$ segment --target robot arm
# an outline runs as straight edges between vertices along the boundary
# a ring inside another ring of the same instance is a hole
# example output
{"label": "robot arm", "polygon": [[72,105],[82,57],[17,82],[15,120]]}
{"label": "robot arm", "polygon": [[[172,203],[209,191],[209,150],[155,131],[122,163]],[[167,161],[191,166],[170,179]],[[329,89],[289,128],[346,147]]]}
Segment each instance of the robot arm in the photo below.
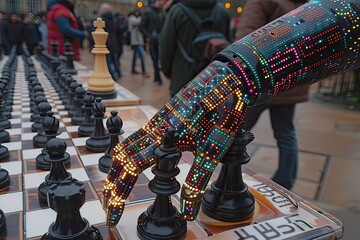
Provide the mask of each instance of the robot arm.
{"label": "robot arm", "polygon": [[235,137],[240,131],[248,106],[262,103],[282,93],[317,81],[332,74],[354,69],[359,67],[360,30],[359,26],[360,8],[360,0],[313,0],[232,44],[214,57],[214,61],[210,64],[164,106],[158,112],[144,127],[131,135],[115,148],[112,167],[105,182],[103,192],[103,204],[107,214],[107,225],[114,226],[118,223],[125,207],[125,202],[137,179],[138,174],[155,163],[155,150],[161,143],[161,139],[167,128],[173,127],[181,136],[176,144],[181,151],[193,151],[195,159],[181,191],[181,212],[186,220],[194,220],[198,213],[202,195],[213,171],[231,145]]}

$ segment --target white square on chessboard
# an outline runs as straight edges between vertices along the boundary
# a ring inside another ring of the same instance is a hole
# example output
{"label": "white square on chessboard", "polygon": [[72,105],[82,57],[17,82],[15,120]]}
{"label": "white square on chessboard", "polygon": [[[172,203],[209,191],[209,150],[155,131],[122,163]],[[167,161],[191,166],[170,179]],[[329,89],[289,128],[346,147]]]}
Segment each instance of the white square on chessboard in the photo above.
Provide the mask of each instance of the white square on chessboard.
{"label": "white square on chessboard", "polygon": [[22,211],[23,209],[23,193],[21,192],[16,192],[12,193],[4,194],[0,195],[0,203],[1,209],[5,212],[3,213],[8,213]]}
{"label": "white square on chessboard", "polygon": [[[71,122],[71,118],[62,118],[62,121],[65,123]],[[60,112],[58,113],[61,115],[62,115]],[[67,115],[67,111],[66,114],[63,115]]]}
{"label": "white square on chessboard", "polygon": [[6,169],[9,173],[9,175],[13,175],[22,174],[22,162],[20,161],[12,161],[10,162],[4,162],[0,164],[1,168]]}
{"label": "white square on chessboard", "polygon": [[[2,145],[8,148],[9,151],[16,150],[20,150],[22,148],[22,144],[19,140],[18,142],[13,142],[3,143]],[[10,132],[9,133],[10,135]]]}
{"label": "white square on chessboard", "polygon": [[68,111],[60,111],[58,112],[60,116],[68,115]]}
{"label": "white square on chessboard", "polygon": [[[45,177],[48,173],[49,175],[49,171],[45,171],[47,172],[42,172],[27,174],[24,175],[25,189],[38,188],[41,183],[45,181]],[[67,171],[71,173],[73,178],[74,178],[80,181],[88,181],[89,179],[87,174],[84,168],[76,168],[74,169],[68,169]]]}
{"label": "white square on chessboard", "polygon": [[9,136],[15,135],[19,135],[23,132],[21,132],[21,128],[14,128],[10,129],[7,129],[7,132],[11,135]]}
{"label": "white square on chessboard", "polygon": [[80,126],[66,126],[66,130],[69,132],[77,132],[79,127]]}
{"label": "white square on chessboard", "polygon": [[[56,218],[56,212],[49,208],[35,211],[31,211],[26,213],[26,237],[28,238],[40,236],[47,232],[49,227],[51,223],[55,222]],[[85,202],[84,204],[80,209],[80,213],[82,217],[88,220],[90,225],[98,224],[105,222],[105,215],[104,211],[101,206],[100,201],[96,200],[97,201],[93,201]]]}
{"label": "white square on chessboard", "polygon": [[[21,140],[33,140],[33,137],[38,134],[34,132],[30,133],[23,133],[21,136]],[[66,139],[70,138],[67,132],[63,132],[58,136],[57,137],[57,138]]]}
{"label": "white square on chessboard", "polygon": [[83,137],[79,138],[73,138],[72,140],[74,145],[77,146],[85,146],[86,144],[86,140],[90,138],[88,137]]}
{"label": "white square on chessboard", "polygon": [[126,131],[126,129],[138,129],[142,127],[143,126],[141,126],[134,121],[123,121],[123,130]]}
{"label": "white square on chessboard", "polygon": [[28,120],[31,116],[31,113],[22,113],[21,117],[24,119],[27,118]]}
{"label": "white square on chessboard", "polygon": [[11,124],[17,124],[21,123],[21,119],[10,119]]}
{"label": "white square on chessboard", "polygon": [[86,166],[97,165],[99,161],[99,160],[103,155],[104,157],[104,153],[95,153],[97,154],[80,155],[81,160],[85,167]]}
{"label": "white square on chessboard", "polygon": [[[36,149],[32,149],[24,150],[22,151],[24,160],[29,159],[33,159],[35,158],[41,153],[42,149],[43,148],[34,148]],[[77,153],[75,147],[71,146],[69,147],[67,147],[66,152],[70,155],[77,155]]]}

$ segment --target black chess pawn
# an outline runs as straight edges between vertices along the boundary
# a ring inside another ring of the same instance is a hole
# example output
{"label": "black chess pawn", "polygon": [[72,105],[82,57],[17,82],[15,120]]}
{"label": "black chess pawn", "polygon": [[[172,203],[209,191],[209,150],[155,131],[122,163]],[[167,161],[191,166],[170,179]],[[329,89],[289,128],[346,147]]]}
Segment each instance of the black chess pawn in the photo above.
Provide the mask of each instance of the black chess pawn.
{"label": "black chess pawn", "polygon": [[105,105],[101,102],[101,98],[96,98],[95,101],[93,108],[93,115],[95,122],[95,126],[94,130],[89,139],[87,139],[86,144],[86,149],[91,152],[105,152],[107,149],[110,143],[110,136],[109,136],[105,134],[105,130],[103,122],[103,119],[107,117],[105,115],[106,109]]}
{"label": "black chess pawn", "polygon": [[43,131],[43,122],[47,112],[50,111],[51,111],[51,107],[49,103],[47,102],[41,102],[38,106],[39,117],[39,121],[41,124],[41,126],[37,133],[33,138],[33,146],[36,148],[43,148],[45,145],[47,141],[47,137],[41,134]]}
{"label": "black chess pawn", "polygon": [[66,40],[64,44],[64,48],[65,50],[64,55],[66,58],[66,71],[71,74],[73,75],[77,74],[77,71],[74,66],[74,53],[73,53],[71,48],[71,44],[69,40]]}
{"label": "black chess pawn", "polygon": [[54,210],[57,214],[56,220],[50,225],[47,233],[42,236],[41,240],[99,240],[103,239],[99,230],[89,224],[89,223],[86,219],[82,217],[79,210],[85,202],[85,191],[83,183],[74,179],[65,181],[55,185],[55,184],[50,187],[48,193],[48,203],[50,208]]}
{"label": "black chess pawn", "polygon": [[[38,108],[39,104],[43,102],[47,102],[47,98],[44,96],[40,95],[35,98],[34,103],[31,109],[33,113],[31,114],[30,121],[34,122],[32,125],[31,130],[32,128],[32,132],[36,132],[40,130],[40,128],[41,130],[42,120],[39,113]],[[37,92],[37,93],[41,94],[45,94],[42,92]]]}
{"label": "black chess pawn", "polygon": [[[0,127],[0,143],[9,142],[10,140],[10,136],[8,132],[3,128]],[[0,155],[1,157],[1,153]]]}
{"label": "black chess pawn", "polygon": [[75,91],[74,106],[75,107],[74,110],[75,110],[74,114],[71,118],[71,123],[74,125],[79,125],[85,120],[85,116],[83,108],[82,109],[84,94],[85,96],[86,91],[82,86],[82,84],[80,84],[76,87]]}
{"label": "black chess pawn", "polygon": [[7,170],[3,169],[0,166],[0,190],[4,188],[5,187],[7,187],[10,183],[10,179],[9,172]]}
{"label": "black chess pawn", "polygon": [[154,151],[157,157],[155,166],[152,170],[155,176],[149,183],[149,189],[157,195],[153,204],[144,212],[139,216],[138,220],[137,231],[139,238],[143,240],[148,239],[184,239],[187,229],[187,224],[176,208],[171,202],[171,195],[174,194],[180,190],[180,186],[175,177],[180,171],[177,165],[182,155],[175,145],[179,138],[179,135],[170,127],[164,135],[163,144]]}
{"label": "black chess pawn", "polygon": [[6,233],[6,220],[4,212],[0,209],[0,238],[3,237],[3,234]]}
{"label": "black chess pawn", "polygon": [[52,184],[57,184],[62,181],[71,179],[72,177],[71,173],[67,172],[64,163],[70,159],[70,155],[66,151],[67,146],[65,141],[61,139],[57,138],[53,138],[46,143],[46,150],[48,154],[44,157],[46,161],[50,162],[51,166],[50,173],[45,177],[45,181],[38,187],[38,197],[41,202],[46,203],[47,201],[47,195],[49,188]]}
{"label": "black chess pawn", "polygon": [[74,99],[76,95],[75,93],[75,89],[78,87],[79,83],[78,84],[76,80],[73,80],[70,84],[69,86],[70,90],[70,97],[69,102],[67,106],[66,107],[65,105],[66,109],[70,109],[68,110],[68,114],[71,118],[74,115],[75,111]]}
{"label": "black chess pawn", "polygon": [[82,137],[86,137],[90,136],[93,132],[95,127],[94,119],[92,117],[92,111],[94,103],[94,97],[91,93],[90,91],[87,91],[83,99],[83,107],[82,105],[83,110],[85,113],[84,121],[81,124],[78,129],[78,136]]}
{"label": "black chess pawn", "polygon": [[[45,130],[39,134],[46,136],[48,141],[52,139],[61,134],[59,130],[59,120],[55,117],[53,112],[49,111],[44,119],[43,124],[43,130]],[[45,155],[46,157],[47,153],[45,145],[41,152],[36,158],[36,166],[38,169],[47,170],[47,171],[51,169],[51,163],[45,160]],[[70,160],[69,158],[66,162],[65,160],[65,165],[69,165],[70,164]]]}
{"label": "black chess pawn", "polygon": [[122,119],[118,116],[118,112],[114,110],[112,111],[111,112],[111,116],[108,118],[106,123],[108,131],[108,135],[110,135],[110,143],[108,148],[104,155],[99,160],[98,166],[100,171],[107,173],[109,172],[112,162],[112,158],[114,151],[113,151],[115,146],[119,143],[119,137],[117,137],[125,132],[122,129],[123,124]]}
{"label": "black chess pawn", "polygon": [[1,128],[5,128],[6,129],[11,128],[11,123],[3,114],[3,106],[4,98],[3,100],[3,95],[0,91],[0,126]]}
{"label": "black chess pawn", "polygon": [[211,187],[206,190],[203,196],[202,203],[202,209],[205,214],[220,221],[233,222],[241,221],[247,219],[253,215],[255,204],[255,200],[252,194],[248,191],[248,187],[244,182],[242,176],[242,166],[250,161],[250,158],[246,151],[246,147],[254,138],[253,134],[248,131],[242,131],[240,135],[236,138],[226,154],[220,162],[222,165],[218,179],[211,184]]}

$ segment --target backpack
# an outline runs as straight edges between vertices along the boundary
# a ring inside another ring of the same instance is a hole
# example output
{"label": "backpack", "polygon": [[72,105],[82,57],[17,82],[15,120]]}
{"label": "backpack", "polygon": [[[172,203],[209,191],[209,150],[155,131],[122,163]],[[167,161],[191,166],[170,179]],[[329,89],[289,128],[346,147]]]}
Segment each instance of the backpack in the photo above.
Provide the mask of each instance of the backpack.
{"label": "backpack", "polygon": [[218,25],[221,21],[221,16],[220,12],[222,9],[217,3],[213,8],[209,16],[203,19],[202,19],[195,10],[188,6],[180,2],[179,5],[182,9],[187,15],[190,19],[197,31],[196,35],[192,42],[191,53],[188,53],[181,42],[177,39],[177,44],[182,55],[188,63],[192,65],[194,76],[210,63],[212,58],[214,54],[220,51],[226,47],[230,43],[227,39],[224,34],[219,31],[220,29]]}

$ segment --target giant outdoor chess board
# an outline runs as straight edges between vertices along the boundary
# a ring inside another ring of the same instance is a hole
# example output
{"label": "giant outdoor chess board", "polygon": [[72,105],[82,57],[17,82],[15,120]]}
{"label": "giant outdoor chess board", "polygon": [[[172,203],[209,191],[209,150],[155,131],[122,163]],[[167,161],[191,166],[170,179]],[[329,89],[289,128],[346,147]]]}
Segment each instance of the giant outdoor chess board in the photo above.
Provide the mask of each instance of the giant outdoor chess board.
{"label": "giant outdoor chess board", "polygon": [[[338,220],[296,196],[276,185],[267,179],[249,169],[244,168],[244,179],[256,199],[255,212],[254,216],[246,221],[227,223],[212,219],[201,213],[196,221],[188,223],[187,239],[283,239],[287,238],[296,239],[331,238],[338,238],[342,236],[342,225]],[[7,131],[11,134],[11,142],[2,144],[10,150],[10,159],[1,163],[1,167],[9,171],[11,182],[10,186],[0,190],[0,207],[5,213],[7,225],[7,233],[2,235],[0,239],[38,239],[47,232],[50,224],[55,221],[56,213],[46,205],[39,202],[37,188],[43,181],[48,172],[35,169],[35,158],[41,152],[40,148],[34,149],[32,145],[32,139],[35,134],[31,132],[30,112],[27,85],[24,74],[22,59],[18,60],[13,110],[11,122],[13,127]],[[105,215],[100,203],[103,181],[107,175],[97,170],[98,159],[104,154],[95,154],[87,151],[85,147],[86,138],[77,137],[77,126],[73,126],[57,94],[42,72],[38,70],[38,77],[44,89],[55,116],[59,119],[62,133],[59,137],[65,140],[68,146],[67,151],[71,157],[71,165],[68,170],[74,178],[84,182],[86,193],[86,202],[80,210],[83,217],[100,230],[104,239],[136,239],[136,225],[138,216],[153,202],[155,196],[148,188],[147,183],[154,177],[149,169],[141,174],[130,196],[123,217],[115,229],[109,229],[104,225]],[[125,133],[120,136],[120,141],[144,125],[157,111],[153,106],[135,106],[108,108],[108,111],[116,109],[123,120],[123,129]],[[181,171],[177,178],[178,182],[183,183],[192,162],[192,153],[184,153],[179,165]],[[173,198],[173,204],[178,206],[179,200],[179,192]],[[4,62],[0,61],[0,70]],[[218,171],[212,177],[216,179]]]}

